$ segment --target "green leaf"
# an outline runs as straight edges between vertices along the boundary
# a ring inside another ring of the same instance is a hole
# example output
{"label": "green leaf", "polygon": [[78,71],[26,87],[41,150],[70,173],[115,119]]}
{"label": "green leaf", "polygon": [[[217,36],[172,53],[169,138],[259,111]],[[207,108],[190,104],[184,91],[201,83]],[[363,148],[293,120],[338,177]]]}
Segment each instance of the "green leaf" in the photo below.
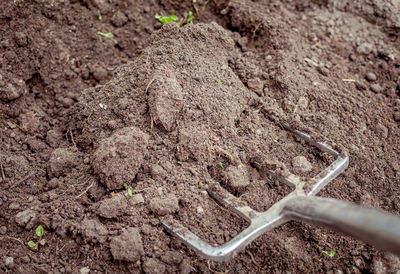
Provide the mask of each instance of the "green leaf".
{"label": "green leaf", "polygon": [[155,17],[155,19],[159,20],[163,25],[168,24],[166,23],[174,22],[178,21],[179,18],[175,15],[174,14],[169,16],[163,16],[156,14]]}
{"label": "green leaf", "polygon": [[37,248],[37,244],[33,241],[32,240],[27,243],[27,244],[30,248],[34,248],[36,246]]}
{"label": "green leaf", "polygon": [[106,38],[113,38],[113,34],[110,32],[106,33],[100,32],[98,32],[98,34]]}
{"label": "green leaf", "polygon": [[102,20],[102,16],[100,14],[98,17],[98,20]]}
{"label": "green leaf", "polygon": [[133,187],[130,187],[126,190],[128,191],[128,195],[131,196],[133,195],[132,188]]}
{"label": "green leaf", "polygon": [[194,17],[192,11],[189,11],[188,13],[188,17],[186,21],[186,23],[191,23],[189,22],[193,21]]}
{"label": "green leaf", "polygon": [[222,162],[218,162],[218,166],[222,168],[223,168],[223,163]]}
{"label": "green leaf", "polygon": [[98,32],[98,34],[106,38],[108,38],[112,40],[115,44],[118,44],[118,41],[115,39],[114,38],[113,34],[111,32],[105,33],[102,32]]}
{"label": "green leaf", "polygon": [[324,254],[330,257],[334,257],[335,256],[335,252],[333,251],[322,251],[322,254]]}
{"label": "green leaf", "polygon": [[128,187],[126,183],[123,184],[123,185],[126,190]]}
{"label": "green leaf", "polygon": [[44,233],[44,229],[42,225],[39,225],[36,229],[36,235],[41,239],[43,237]]}
{"label": "green leaf", "polygon": [[218,81],[218,84],[221,85],[224,83],[222,81]]}
{"label": "green leaf", "polygon": [[152,183],[155,183],[155,180],[151,178],[148,180]]}

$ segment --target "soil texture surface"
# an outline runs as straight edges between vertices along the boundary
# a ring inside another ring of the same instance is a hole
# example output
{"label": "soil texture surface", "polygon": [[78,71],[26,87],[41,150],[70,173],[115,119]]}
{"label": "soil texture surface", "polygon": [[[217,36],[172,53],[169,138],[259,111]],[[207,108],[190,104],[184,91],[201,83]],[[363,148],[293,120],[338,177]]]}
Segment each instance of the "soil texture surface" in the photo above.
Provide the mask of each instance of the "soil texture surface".
{"label": "soil texture surface", "polygon": [[[248,226],[247,222],[210,198],[208,190],[237,197],[241,203],[259,211],[265,211],[293,190],[267,174],[270,168],[279,168],[283,174],[290,172],[306,180],[324,170],[335,159],[291,135],[282,125],[303,131],[350,156],[349,167],[317,195],[347,201],[399,215],[400,211],[400,37],[400,3],[395,0],[319,1],[249,1],[95,0],[7,0],[0,3],[0,243],[0,273],[377,273],[400,273],[400,258],[347,236],[313,225],[297,221],[288,222],[262,235],[227,262],[214,262],[204,258],[169,234],[162,225],[162,221],[179,222],[211,245],[223,245]],[[164,25],[155,19],[155,15],[178,15],[178,21]],[[36,234],[38,226],[44,228],[44,235]],[[187,24],[190,11],[194,18]]]}

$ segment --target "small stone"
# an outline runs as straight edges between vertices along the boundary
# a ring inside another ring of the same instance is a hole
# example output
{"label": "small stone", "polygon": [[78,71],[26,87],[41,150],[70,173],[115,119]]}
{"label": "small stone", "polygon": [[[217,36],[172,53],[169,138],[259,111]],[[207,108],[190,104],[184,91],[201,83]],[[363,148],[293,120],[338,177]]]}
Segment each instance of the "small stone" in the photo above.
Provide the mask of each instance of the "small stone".
{"label": "small stone", "polygon": [[388,137],[388,131],[387,127],[386,127],[383,125],[379,123],[376,126],[376,131],[381,137],[386,138]]}
{"label": "small stone", "polygon": [[63,107],[67,108],[71,107],[74,103],[74,100],[70,98],[64,97],[60,97],[62,98],[58,98],[58,100],[63,106]]}
{"label": "small stone", "polygon": [[15,87],[13,84],[9,83],[7,85],[1,88],[0,89],[0,98],[6,100],[6,101],[10,101],[14,100],[18,98],[24,93],[24,89],[22,88]]}
{"label": "small stone", "polygon": [[253,78],[255,79],[248,80],[247,84],[249,89],[253,90],[257,95],[262,96],[263,92],[263,86],[264,86],[262,82],[259,78]]}
{"label": "small stone", "polygon": [[163,274],[165,271],[165,265],[157,260],[152,258],[148,258],[143,264],[143,269],[146,274]]}
{"label": "small stone", "polygon": [[31,260],[29,256],[27,255],[22,257],[21,256],[21,261],[24,263],[29,263]]}
{"label": "small stone", "polygon": [[375,74],[371,72],[370,72],[368,73],[367,73],[365,77],[366,79],[367,80],[371,82],[374,81],[376,81],[377,78]]}
{"label": "small stone", "polygon": [[183,259],[179,266],[180,273],[183,274],[188,274],[193,272],[194,274],[195,270],[190,264],[190,260],[188,258],[184,258],[186,259]]}
{"label": "small stone", "polygon": [[14,210],[16,210],[20,208],[20,204],[17,202],[12,202],[11,204],[10,202],[9,209]]}
{"label": "small stone", "polygon": [[105,199],[98,203],[98,207],[96,211],[99,216],[106,218],[114,218],[122,215],[126,213],[128,208],[128,202],[126,197],[121,193],[109,198]]}
{"label": "small stone", "polygon": [[28,39],[25,33],[21,32],[16,32],[14,35],[14,39],[18,46],[23,47],[27,45],[28,43]]}
{"label": "small stone", "polygon": [[132,196],[130,200],[130,204],[133,205],[140,204],[144,203],[144,199],[142,194],[136,194],[132,195]]}
{"label": "small stone", "polygon": [[176,213],[179,209],[179,205],[178,200],[174,195],[170,195],[164,198],[153,198],[150,202],[149,206],[151,211],[161,216]]}
{"label": "small stone", "polygon": [[249,175],[245,165],[240,165],[238,166],[231,166],[227,167],[224,173],[225,179],[228,186],[231,190],[236,191],[240,191],[247,187],[249,184]]}
{"label": "small stone", "polygon": [[114,26],[119,27],[123,26],[128,20],[127,16],[123,13],[120,11],[118,11],[112,16],[111,21],[111,22]]}
{"label": "small stone", "polygon": [[305,110],[308,108],[309,100],[305,97],[301,96],[301,98],[300,96],[297,104],[300,109]]}
{"label": "small stone", "polygon": [[7,227],[5,226],[1,226],[0,229],[0,234],[4,235],[5,234],[7,233]]}
{"label": "small stone", "polygon": [[172,265],[176,265],[182,262],[183,257],[181,253],[176,251],[167,251],[163,256],[162,254],[161,258],[160,258],[162,262]]}
{"label": "small stone", "polygon": [[362,83],[357,81],[356,83],[355,81],[355,85],[357,89],[361,91],[366,90],[366,86]]}
{"label": "small stone", "polygon": [[79,270],[80,274],[89,274],[90,273],[90,269],[87,267],[83,267]]}
{"label": "small stone", "polygon": [[372,84],[371,87],[370,87],[373,92],[377,93],[381,93],[383,91],[383,87],[382,87],[378,84]]}
{"label": "small stone", "polygon": [[139,260],[144,254],[144,250],[141,237],[139,231],[140,230],[136,228],[130,227],[123,231],[121,235],[114,237],[111,241],[110,246],[112,255],[114,260],[130,262],[135,262]]}
{"label": "small stone", "polygon": [[85,165],[86,164],[89,164],[90,162],[90,158],[89,157],[85,157],[83,161]]}
{"label": "small stone", "polygon": [[238,40],[238,43],[240,47],[241,47],[243,51],[246,51],[247,50],[248,40],[246,36],[242,37],[241,36]]}
{"label": "small stone", "polygon": [[328,71],[330,70],[324,67],[319,66],[317,69],[319,73],[325,76],[328,76],[330,71]]}
{"label": "small stone", "polygon": [[373,45],[370,43],[363,43],[359,45],[356,50],[359,54],[363,54],[367,55],[372,52],[373,48]]}
{"label": "small stone", "polygon": [[95,80],[100,81],[105,80],[108,76],[108,71],[104,68],[101,66],[97,66],[92,70],[92,74]]}
{"label": "small stone", "polygon": [[10,269],[14,267],[14,258],[12,257],[6,257],[5,262],[6,267],[10,268]]}
{"label": "small stone", "polygon": [[297,172],[309,172],[312,170],[312,166],[310,162],[308,161],[306,157],[302,156],[295,156],[292,161],[292,165],[296,173]]}
{"label": "small stone", "polygon": [[19,226],[24,227],[30,222],[30,220],[36,217],[36,212],[31,209],[27,209],[23,211],[18,213],[15,217],[15,221]]}
{"label": "small stone", "polygon": [[396,122],[399,122],[400,120],[400,111],[396,111],[395,113],[394,111],[393,117]]}
{"label": "small stone", "polygon": [[196,210],[198,214],[202,214],[200,215],[204,214],[204,209],[200,206],[198,206]]}

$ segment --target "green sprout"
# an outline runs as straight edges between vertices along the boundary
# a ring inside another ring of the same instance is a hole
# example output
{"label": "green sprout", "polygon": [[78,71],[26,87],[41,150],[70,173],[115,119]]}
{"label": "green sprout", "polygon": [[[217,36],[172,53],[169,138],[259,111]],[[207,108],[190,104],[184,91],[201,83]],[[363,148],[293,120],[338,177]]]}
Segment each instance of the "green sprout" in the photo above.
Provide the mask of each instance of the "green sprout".
{"label": "green sprout", "polygon": [[222,81],[218,81],[218,84],[221,85],[224,83]]}
{"label": "green sprout", "polygon": [[127,191],[129,196],[132,196],[133,194],[133,190],[131,186],[128,186],[125,182],[124,187]]}
{"label": "green sprout", "polygon": [[180,19],[176,15],[164,16],[156,14],[155,16],[155,20],[156,19],[162,23],[164,25],[168,23],[174,23],[178,25],[179,26],[183,26],[181,25],[187,24],[193,21],[194,20],[194,16],[192,11],[189,11],[185,17]]}
{"label": "green sprout", "polygon": [[324,254],[330,257],[334,257],[335,256],[335,252],[333,251],[322,251],[322,254]]}
{"label": "green sprout", "polygon": [[223,163],[222,162],[218,162],[218,166],[222,168],[224,168],[223,165]]}
{"label": "green sprout", "polygon": [[110,39],[115,43],[113,44],[118,44],[118,41],[116,40],[111,32],[106,33],[100,32],[98,32],[98,34],[106,38]]}
{"label": "green sprout", "polygon": [[98,20],[102,21],[100,20],[102,20],[102,16],[100,14],[98,17]]}
{"label": "green sprout", "polygon": [[151,178],[148,180],[152,183],[155,183],[155,180],[152,178]]}
{"label": "green sprout", "polygon": [[43,238],[45,230],[44,229],[42,225],[39,225],[36,229],[36,234],[39,238],[40,239],[36,242],[32,241],[32,240],[27,243],[27,245],[31,248],[35,250],[38,250],[39,246],[40,243],[40,245],[44,245],[46,244],[46,240],[44,239]]}
{"label": "green sprout", "polygon": [[179,18],[175,15],[174,14],[169,16],[164,16],[156,14],[154,18],[158,20],[164,25],[171,22],[175,22],[179,20]]}
{"label": "green sprout", "polygon": [[188,18],[186,19],[186,23],[189,23],[193,21],[194,17],[193,13],[191,12],[193,11],[189,11],[188,14]]}

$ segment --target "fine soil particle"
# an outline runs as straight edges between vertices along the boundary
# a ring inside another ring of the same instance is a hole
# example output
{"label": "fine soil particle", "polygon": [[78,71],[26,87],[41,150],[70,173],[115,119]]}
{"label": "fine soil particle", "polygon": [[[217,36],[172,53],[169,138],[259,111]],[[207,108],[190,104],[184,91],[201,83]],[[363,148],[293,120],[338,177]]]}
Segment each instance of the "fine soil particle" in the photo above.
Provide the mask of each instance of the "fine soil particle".
{"label": "fine soil particle", "polygon": [[[327,186],[319,195],[348,201],[400,214],[400,201],[398,152],[400,148],[400,54],[398,43],[400,24],[400,5],[394,1],[370,0],[344,1],[172,1],[103,1],[34,1],[0,1],[0,239],[3,247],[0,253],[0,272],[11,273],[198,273],[264,273],[297,272],[358,273],[362,272],[393,273],[400,271],[400,258],[348,237],[311,225],[293,221],[280,226],[257,239],[228,262],[217,263],[205,259],[163,230],[162,221],[178,222],[212,245],[223,245],[247,227],[248,223],[211,199],[207,191],[212,190],[221,195],[232,193],[242,206],[246,205],[263,212],[294,190],[270,176],[268,170],[284,175],[292,173],[305,180],[318,174],[334,160],[282,128],[287,125],[311,134],[314,138],[350,155],[350,164],[346,171]],[[191,24],[161,24],[153,16],[176,14],[181,19],[187,18],[190,10],[195,17]],[[27,246],[28,241],[40,241],[35,232],[38,225],[43,225],[46,243],[35,250]],[[336,251],[334,258],[323,255],[326,250]]]}

